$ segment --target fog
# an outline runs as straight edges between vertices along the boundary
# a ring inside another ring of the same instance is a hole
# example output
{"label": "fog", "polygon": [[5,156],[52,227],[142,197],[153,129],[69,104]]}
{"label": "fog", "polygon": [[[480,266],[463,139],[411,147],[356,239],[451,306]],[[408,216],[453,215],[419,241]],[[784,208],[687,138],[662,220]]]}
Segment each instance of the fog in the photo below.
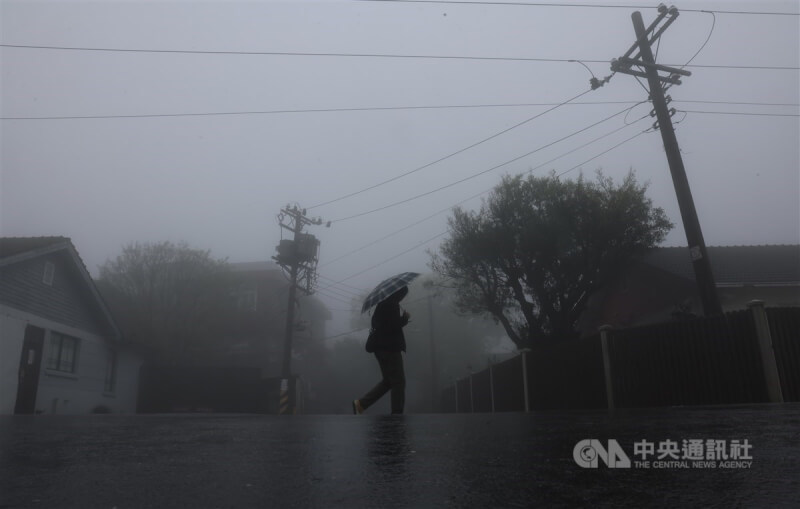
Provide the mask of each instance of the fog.
{"label": "fog", "polygon": [[[321,240],[318,296],[332,310],[329,337],[350,330],[350,297],[365,293],[387,276],[404,271],[428,272],[429,254],[444,237],[450,207],[476,208],[503,174],[567,172],[562,178],[592,175],[599,168],[619,181],[631,168],[676,225],[664,244],[677,247],[686,243],[660,133],[651,131],[612,148],[652,126],[646,92],[633,76],[617,74],[604,86],[548,113],[541,113],[589,89],[589,78],[609,76],[609,60],[620,56],[635,42],[630,13],[639,8],[647,25],[656,16],[655,6],[593,7],[385,2],[27,2],[2,0],[2,45],[0,227],[3,236],[61,235],[70,237],[91,273],[130,241],[183,241],[233,262],[268,261],[282,236],[276,218],[282,206],[295,203],[332,225],[307,228]],[[691,76],[670,90],[677,134],[705,239],[708,246],[800,243],[800,54],[798,16],[748,15],[700,10],[798,12],[797,1],[678,2],[681,15],[666,31],[658,47],[657,62],[679,66],[691,61]],[[616,117],[558,143],[552,143],[619,112]]]}

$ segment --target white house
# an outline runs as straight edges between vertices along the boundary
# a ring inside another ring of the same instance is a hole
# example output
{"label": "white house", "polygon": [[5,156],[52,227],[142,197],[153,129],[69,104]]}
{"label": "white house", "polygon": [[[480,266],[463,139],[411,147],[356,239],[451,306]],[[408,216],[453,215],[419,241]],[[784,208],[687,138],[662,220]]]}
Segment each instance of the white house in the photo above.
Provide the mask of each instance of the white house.
{"label": "white house", "polygon": [[124,344],[119,330],[70,239],[63,237],[36,237],[32,238],[0,238],[0,414],[57,414],[132,413],[136,411],[139,372],[141,357]]}

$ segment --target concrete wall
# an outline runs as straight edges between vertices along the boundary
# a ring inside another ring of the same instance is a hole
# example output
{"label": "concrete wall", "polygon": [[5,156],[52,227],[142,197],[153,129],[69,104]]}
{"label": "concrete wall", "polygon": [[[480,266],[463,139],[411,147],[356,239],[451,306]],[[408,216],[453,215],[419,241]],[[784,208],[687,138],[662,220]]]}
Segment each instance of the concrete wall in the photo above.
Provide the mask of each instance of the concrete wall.
{"label": "concrete wall", "polygon": [[[139,356],[111,343],[107,339],[97,335],[5,306],[0,306],[0,414],[12,414],[16,401],[18,371],[25,330],[28,324],[45,329],[45,340],[36,403],[36,412],[46,414],[87,414],[102,406],[112,413],[134,413],[136,409],[139,369],[142,362]],[[76,372],[72,374],[63,373],[47,370],[45,361],[48,357],[52,331],[78,338],[79,342]],[[105,393],[104,388],[108,359],[113,347],[117,349],[116,387],[113,393]]]}

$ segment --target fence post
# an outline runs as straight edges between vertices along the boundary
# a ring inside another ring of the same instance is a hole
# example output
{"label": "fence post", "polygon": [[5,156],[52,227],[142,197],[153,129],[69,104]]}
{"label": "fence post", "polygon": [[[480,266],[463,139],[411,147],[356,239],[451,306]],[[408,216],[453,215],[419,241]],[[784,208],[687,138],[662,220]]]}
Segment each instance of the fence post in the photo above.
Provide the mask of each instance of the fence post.
{"label": "fence post", "polygon": [[495,412],[494,390],[493,375],[493,365],[492,360],[493,359],[489,358],[488,365],[489,374],[490,388],[491,414]]}
{"label": "fence post", "polygon": [[522,358],[523,385],[524,405],[524,412],[530,412],[529,403],[528,378],[527,369],[527,353],[532,350],[528,348],[524,348],[519,350],[521,354]]}
{"label": "fence post", "polygon": [[473,380],[473,374],[472,367],[470,366],[468,367],[469,377],[470,399],[470,413],[474,413],[474,403]]}
{"label": "fence post", "polygon": [[762,365],[763,367],[769,402],[774,403],[780,403],[784,402],[776,360],[768,321],[764,306],[764,302],[760,300],[752,300],[747,305],[750,310],[754,319]]}
{"label": "fence post", "polygon": [[455,413],[459,413],[458,405],[459,401],[458,394],[458,379],[454,379],[455,397]]}
{"label": "fence post", "polygon": [[599,327],[603,361],[604,375],[608,409],[612,411],[615,407],[614,398],[612,371],[609,348],[609,343],[611,332],[613,328],[611,325],[604,325]]}

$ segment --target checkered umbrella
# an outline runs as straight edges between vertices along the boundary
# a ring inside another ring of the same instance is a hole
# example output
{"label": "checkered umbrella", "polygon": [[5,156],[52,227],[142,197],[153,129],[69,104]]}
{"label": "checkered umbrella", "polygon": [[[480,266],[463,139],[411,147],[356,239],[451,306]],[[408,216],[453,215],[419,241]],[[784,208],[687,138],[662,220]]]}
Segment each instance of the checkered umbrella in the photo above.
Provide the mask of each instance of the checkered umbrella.
{"label": "checkered umbrella", "polygon": [[374,306],[405,286],[406,286],[420,274],[411,272],[405,272],[386,279],[373,289],[366,298],[362,307],[362,314]]}

